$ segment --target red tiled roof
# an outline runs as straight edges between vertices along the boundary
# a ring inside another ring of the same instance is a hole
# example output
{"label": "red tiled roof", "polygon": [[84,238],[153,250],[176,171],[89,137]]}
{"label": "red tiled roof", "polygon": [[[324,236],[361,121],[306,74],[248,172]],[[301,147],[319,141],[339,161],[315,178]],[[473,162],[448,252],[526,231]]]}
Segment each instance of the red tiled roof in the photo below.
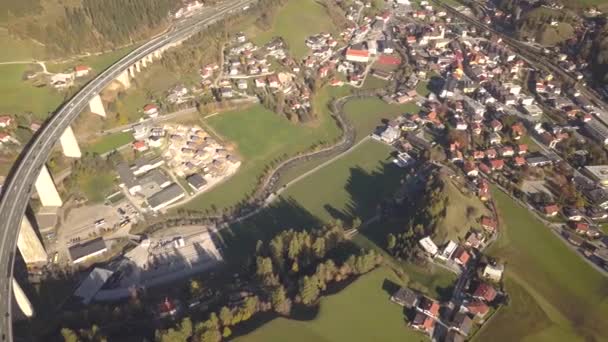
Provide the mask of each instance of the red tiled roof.
{"label": "red tiled roof", "polygon": [[83,65],[79,65],[73,68],[75,69],[73,70],[78,71],[86,71],[90,69],[90,67]]}
{"label": "red tiled roof", "polygon": [[143,111],[148,111],[153,109],[157,109],[158,107],[154,104],[149,104],[145,105],[143,109],[145,110]]}
{"label": "red tiled roof", "polygon": [[547,214],[551,214],[555,213],[559,211],[559,209],[557,205],[553,204],[554,205],[548,205],[543,208],[546,215]]}
{"label": "red tiled roof", "polygon": [[484,215],[481,219],[481,224],[484,228],[493,230],[496,229],[497,224],[496,221],[489,217],[485,216]]}
{"label": "red tiled roof", "polygon": [[480,283],[473,294],[474,297],[478,298],[482,298],[488,302],[490,302],[494,300],[497,294],[496,290],[490,285],[486,283]]}
{"label": "red tiled roof", "polygon": [[365,50],[363,50],[349,49],[351,48],[347,49],[346,54],[348,56],[352,56],[365,57],[369,57],[369,51]]}
{"label": "red tiled roof", "polygon": [[477,300],[467,303],[466,307],[470,313],[483,316],[484,315],[489,311],[489,309],[488,305],[481,301]]}

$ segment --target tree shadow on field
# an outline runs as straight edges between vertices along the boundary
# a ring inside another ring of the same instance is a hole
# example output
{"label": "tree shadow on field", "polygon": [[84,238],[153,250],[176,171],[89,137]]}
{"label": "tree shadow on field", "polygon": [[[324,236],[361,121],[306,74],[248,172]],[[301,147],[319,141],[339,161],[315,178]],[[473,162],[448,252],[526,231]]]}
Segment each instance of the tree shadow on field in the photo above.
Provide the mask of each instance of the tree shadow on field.
{"label": "tree shadow on field", "polygon": [[300,231],[305,230],[317,229],[323,226],[323,223],[316,217],[294,200],[281,198],[273,204],[257,214],[243,221],[230,225],[228,228],[221,231],[220,235],[226,247],[224,251],[224,255],[229,262],[234,262],[241,263],[254,254],[256,245],[258,241],[264,242],[268,241],[281,231],[292,229]]}

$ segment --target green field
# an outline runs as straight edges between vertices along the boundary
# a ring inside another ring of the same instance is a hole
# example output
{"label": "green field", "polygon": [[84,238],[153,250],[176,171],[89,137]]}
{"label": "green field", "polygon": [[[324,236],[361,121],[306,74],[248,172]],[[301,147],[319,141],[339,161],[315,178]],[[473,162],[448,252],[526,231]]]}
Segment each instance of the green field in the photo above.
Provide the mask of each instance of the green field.
{"label": "green field", "polygon": [[325,222],[337,218],[350,221],[353,217],[360,217],[363,221],[375,215],[376,207],[383,198],[394,193],[402,175],[402,170],[390,163],[392,149],[386,145],[373,141],[366,141],[350,152],[306,178],[294,184],[283,193],[282,197],[295,200],[305,209],[314,216]]}
{"label": "green field", "polygon": [[97,174],[91,177],[83,177],[80,181],[79,187],[86,196],[88,200],[95,203],[99,203],[104,201],[106,197],[111,194],[115,190],[114,186],[115,176],[113,173],[105,173],[103,174]]}
{"label": "green field", "polygon": [[34,87],[30,82],[21,80],[23,73],[33,68],[39,71],[39,66],[29,65],[23,65],[0,65],[0,93],[2,93],[2,99],[0,102],[0,113],[5,113],[12,114],[18,112],[31,112],[39,119],[43,119],[47,117],[49,112],[53,111],[60,105],[63,100],[63,95],[51,88],[47,87]]}
{"label": "green field", "polygon": [[[490,249],[490,254],[507,262],[507,286],[515,291],[515,298],[512,305],[505,307],[481,332],[478,341],[510,341],[517,340],[540,341],[604,341],[608,335],[608,325],[605,324],[608,313],[608,279],[593,269],[577,254],[566,247],[563,242],[525,209],[519,206],[503,193],[495,189],[494,196],[505,226],[498,241]],[[531,320],[528,311],[536,318]],[[541,309],[544,316],[539,313],[537,308]]]}
{"label": "green field", "polygon": [[265,44],[274,37],[279,36],[283,37],[289,46],[289,50],[295,58],[299,59],[308,54],[309,50],[305,43],[306,38],[313,34],[324,32],[328,32],[335,33],[336,29],[326,12],[323,6],[313,0],[291,0],[278,11],[272,29],[264,32],[252,32],[254,42],[259,45]]}
{"label": "green field", "polygon": [[229,207],[236,204],[255,188],[258,183],[258,177],[263,174],[265,166],[269,164],[273,159],[286,155],[290,156],[300,152],[307,151],[312,145],[321,141],[330,142],[336,139],[340,133],[333,121],[326,117],[321,117],[314,127],[301,124],[294,124],[274,113],[269,111],[258,105],[245,110],[228,112],[209,118],[206,122],[213,131],[224,139],[227,144],[233,144],[244,161],[237,173],[226,182],[199,196],[185,205],[186,209],[203,210],[214,206],[218,208]]}
{"label": "green field", "polygon": [[18,39],[9,35],[8,31],[4,28],[0,26],[0,44],[3,48],[3,52],[0,56],[0,62],[23,61],[30,61],[35,59],[39,60],[45,58],[45,48],[42,46],[35,43],[35,41]]}
{"label": "green field", "polygon": [[413,103],[408,103],[400,105],[396,104],[389,104],[378,98],[366,98],[362,99],[355,99],[345,103],[344,110],[347,116],[353,123],[357,132],[357,136],[356,140],[358,141],[374,132],[375,128],[379,126],[383,126],[385,121],[393,119],[404,113],[418,113],[420,108]]}
{"label": "green field", "polygon": [[[458,241],[463,239],[468,231],[472,228],[481,231],[482,229],[478,221],[479,217],[483,215],[490,215],[490,212],[474,193],[465,192],[461,192],[457,186],[447,179],[446,189],[448,196],[449,204],[447,208],[445,217],[438,226],[437,235],[434,241],[439,244],[448,240]],[[467,216],[467,208],[471,208],[472,215]],[[463,191],[467,191],[465,188]]]}
{"label": "green field", "polygon": [[92,73],[98,74],[136,48],[136,46],[130,46],[99,54],[81,57],[61,63],[47,63],[47,68],[49,72],[63,72],[67,70],[72,71],[74,66],[81,65],[86,65],[92,68]]}
{"label": "green field", "polygon": [[83,149],[87,152],[101,154],[107,153],[120,147],[127,144],[131,143],[134,139],[132,133],[128,132],[120,132],[104,136],[93,142],[89,145]]}
{"label": "green field", "polygon": [[402,283],[389,269],[381,268],[363,276],[343,290],[336,294],[322,299],[319,312],[313,320],[307,321],[297,321],[284,318],[278,318],[266,324],[249,334],[236,339],[243,342],[272,341],[309,342],[313,341],[322,342],[362,341],[360,342],[381,341],[427,341],[428,338],[406,326],[402,307],[390,302],[386,284],[390,283],[402,285]]}

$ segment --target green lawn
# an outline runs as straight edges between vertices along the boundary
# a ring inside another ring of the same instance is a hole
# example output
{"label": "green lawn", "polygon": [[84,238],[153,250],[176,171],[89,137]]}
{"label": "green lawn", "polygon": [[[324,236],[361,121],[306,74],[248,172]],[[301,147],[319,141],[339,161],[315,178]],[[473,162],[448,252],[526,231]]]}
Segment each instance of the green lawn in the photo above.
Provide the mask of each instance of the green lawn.
{"label": "green lawn", "polygon": [[80,182],[79,187],[90,201],[95,203],[99,203],[104,201],[106,197],[112,193],[114,189],[114,182],[115,178],[114,174],[110,173],[106,173],[102,174],[97,174],[93,176],[89,177],[84,177]]}
{"label": "green lawn", "polygon": [[[493,193],[505,225],[499,240],[490,250],[490,254],[507,261],[507,283],[517,286],[527,292],[526,300],[519,300],[532,307],[539,306],[546,316],[546,322],[535,327],[528,314],[520,314],[516,305],[508,306],[499,316],[507,319],[494,319],[483,331],[484,338],[478,340],[509,341],[525,339],[531,341],[547,341],[604,340],[608,334],[608,326],[604,323],[608,312],[608,279],[593,269],[577,254],[566,247],[563,242],[538,221],[525,209],[519,206],[503,193],[495,189]],[[508,335],[500,333],[508,328]],[[514,336],[523,338],[510,338]]]}
{"label": "green lawn", "polygon": [[385,196],[393,194],[403,172],[391,163],[391,155],[392,149],[386,145],[373,141],[367,141],[354,150],[288,188],[282,195],[282,197],[294,200],[314,216],[325,222],[337,218],[349,220],[356,215],[364,220],[375,215],[377,205]]}
{"label": "green lawn", "polygon": [[428,338],[406,326],[402,307],[389,301],[390,294],[386,289],[386,283],[403,284],[389,269],[380,268],[362,277],[337,294],[322,299],[318,314],[312,321],[297,321],[284,318],[278,318],[266,324],[249,334],[236,339],[236,341],[252,342],[273,341],[308,342],[312,341],[323,342],[362,341],[360,342],[379,341],[427,341]]}
{"label": "green lawn", "polygon": [[[439,244],[448,240],[458,241],[464,238],[467,232],[472,228],[481,230],[481,226],[477,221],[481,215],[489,215],[490,212],[474,193],[462,193],[448,178],[446,186],[446,190],[448,193],[449,204],[446,211],[446,216],[439,225],[435,242]],[[467,215],[468,208],[473,208],[470,216]]]}
{"label": "green lawn", "polygon": [[131,143],[134,139],[132,133],[128,132],[120,132],[104,136],[93,142],[89,145],[84,148],[85,151],[93,153],[102,154],[109,152],[118,148],[124,145]]}
{"label": "green lawn", "polygon": [[0,102],[0,113],[5,113],[12,114],[18,112],[31,112],[39,119],[43,119],[47,117],[49,112],[53,111],[63,102],[63,96],[58,92],[48,87],[44,87],[36,88],[31,82],[21,80],[23,73],[31,68],[39,69],[39,66],[29,65],[0,65],[0,93],[2,93],[2,99]]}
{"label": "green lawn", "polygon": [[33,41],[29,40],[24,40],[18,39],[9,35],[8,30],[0,26],[0,44],[3,48],[3,52],[0,56],[0,62],[21,61],[29,61],[35,59],[44,59],[45,55],[45,48],[42,46],[37,44]]}
{"label": "green lawn", "polygon": [[389,81],[383,80],[373,76],[371,74],[367,76],[363,85],[361,88],[362,90],[366,90],[383,88],[389,85],[390,83]]}
{"label": "green lawn", "polygon": [[406,113],[418,113],[420,108],[413,103],[408,103],[400,105],[396,104],[389,104],[378,98],[353,99],[345,104],[344,109],[347,116],[353,123],[357,132],[357,136],[356,140],[358,141],[374,132],[376,127],[384,125],[383,121],[394,119],[400,115]]}
{"label": "green lawn", "polygon": [[277,13],[272,29],[261,33],[256,33],[253,39],[256,44],[261,45],[266,43],[274,37],[279,36],[283,37],[289,46],[289,50],[295,58],[299,59],[305,56],[310,51],[305,44],[305,39],[310,35],[322,32],[330,32],[335,33],[336,28],[327,14],[323,6],[313,0],[291,0],[283,7]]}
{"label": "green lawn", "polygon": [[269,164],[272,160],[286,154],[290,156],[300,152],[307,151],[312,145],[321,141],[330,142],[336,139],[340,133],[334,122],[326,117],[321,117],[314,127],[301,124],[294,124],[279,115],[269,111],[258,105],[245,110],[228,112],[209,118],[206,123],[229,144],[234,145],[243,160],[242,166],[236,174],[226,182],[192,200],[185,207],[196,210],[203,210],[213,206],[220,208],[232,206],[244,198],[245,194],[250,193],[258,183],[258,177],[263,174],[265,166]]}

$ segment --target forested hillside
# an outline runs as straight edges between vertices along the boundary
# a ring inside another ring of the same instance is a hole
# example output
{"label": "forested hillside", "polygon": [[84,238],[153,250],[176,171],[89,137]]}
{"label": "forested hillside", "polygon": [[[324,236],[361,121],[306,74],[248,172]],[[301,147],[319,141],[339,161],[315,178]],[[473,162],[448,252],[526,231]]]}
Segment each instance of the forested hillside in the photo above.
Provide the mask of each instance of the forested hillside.
{"label": "forested hillside", "polygon": [[0,25],[6,26],[11,34],[20,38],[31,38],[45,45],[51,55],[58,56],[89,51],[97,51],[124,45],[143,38],[158,31],[167,24],[170,11],[180,6],[181,0],[49,0],[45,1],[37,0],[0,0]]}

